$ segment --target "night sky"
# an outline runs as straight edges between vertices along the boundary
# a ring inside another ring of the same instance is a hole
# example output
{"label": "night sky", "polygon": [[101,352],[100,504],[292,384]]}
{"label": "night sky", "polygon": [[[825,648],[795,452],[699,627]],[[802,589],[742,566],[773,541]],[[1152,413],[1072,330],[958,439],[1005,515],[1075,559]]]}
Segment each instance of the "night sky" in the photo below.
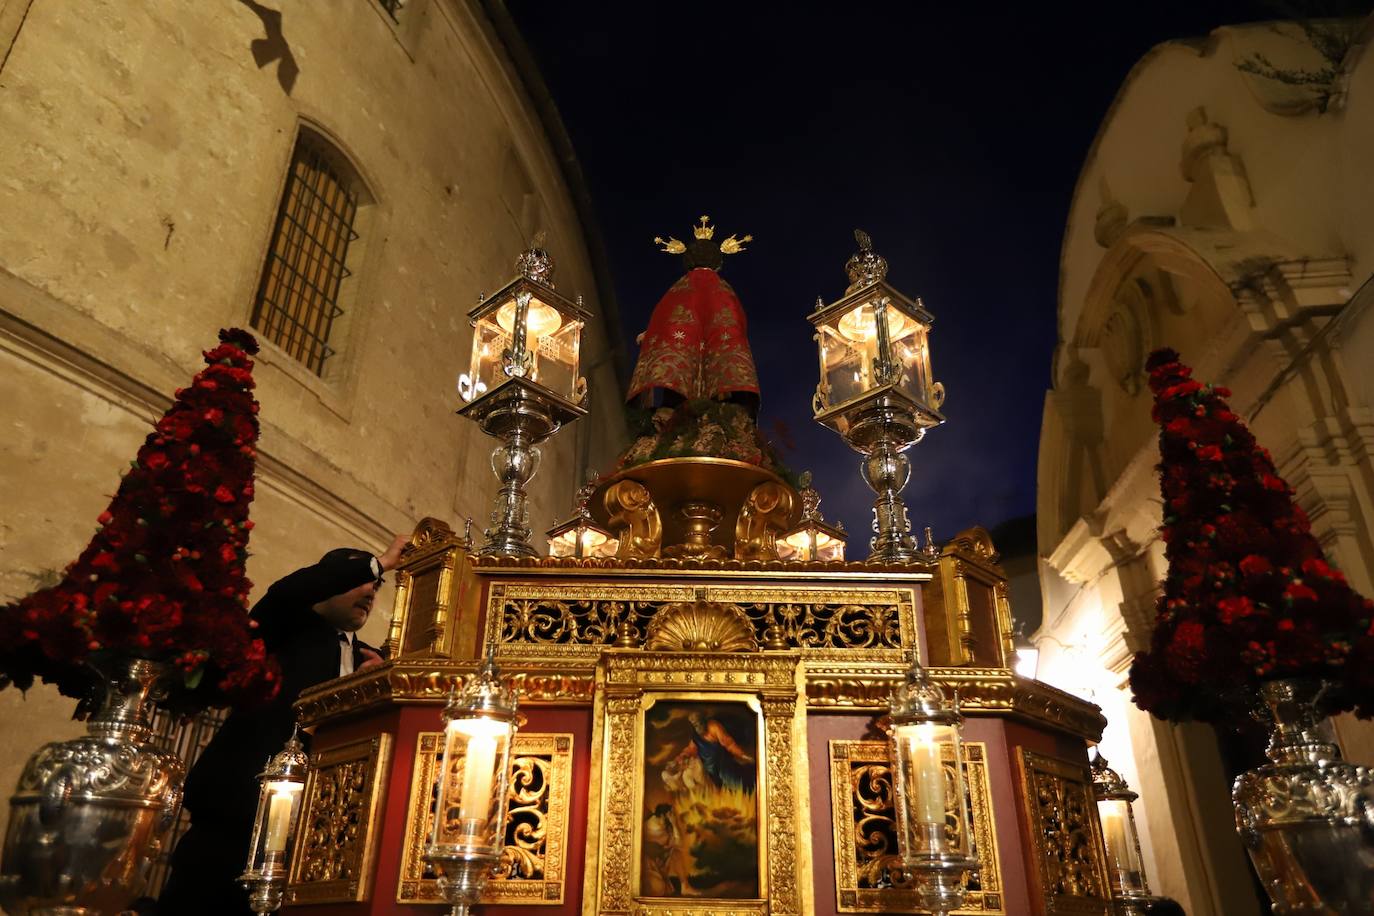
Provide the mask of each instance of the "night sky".
{"label": "night sky", "polygon": [[852,533],[851,558],[866,557],[873,496],[858,474],[858,456],[810,417],[818,363],[807,318],[819,296],[830,302],[842,295],[855,227],[867,230],[890,266],[888,279],[936,315],[930,344],[935,375],[947,388],[946,421],[909,452],[914,472],[905,494],[915,532],[929,524],[940,541],[973,524],[993,525],[1034,511],[1037,441],[1056,337],[1057,274],[1061,240],[1075,180],[1098,126],[1131,66],[1159,41],[1205,35],[1218,25],[1276,17],[1273,8],[1255,2],[989,5],[712,3],[558,3],[510,0],[510,11],[538,61],[582,164],[606,246],[627,342],[643,330],[656,301],[681,274],[679,258],[656,252],[655,235],[688,238],[695,218],[710,213],[719,237],[750,232],[757,240],[722,269],[744,304],[763,391],[760,424],[795,470],[812,469],[826,518],[842,520]]}

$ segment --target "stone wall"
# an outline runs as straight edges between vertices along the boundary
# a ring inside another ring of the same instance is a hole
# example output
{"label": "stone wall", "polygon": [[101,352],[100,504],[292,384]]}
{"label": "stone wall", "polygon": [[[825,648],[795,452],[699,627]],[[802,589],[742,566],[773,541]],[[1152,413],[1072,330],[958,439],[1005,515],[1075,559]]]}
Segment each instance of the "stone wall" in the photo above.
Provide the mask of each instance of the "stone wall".
{"label": "stone wall", "polygon": [[[255,1],[166,3],[101,0],[59,3],[0,0],[0,462],[0,599],[21,597],[75,558],[151,423],[195,372],[221,326],[247,327],[295,138],[302,124],[332,140],[365,182],[373,202],[361,208],[332,356],[320,378],[266,342],[257,369],[263,431],[249,570],[258,594],[274,579],[340,544],[380,549],[423,515],[485,524],[495,486],[488,458],[493,442],[455,414],[455,376],[465,370],[471,331],[465,316],[481,291],[492,292],[513,275],[514,258],[539,228],[547,229],[560,290],[601,311],[584,236],[550,144],[510,64],[475,5],[459,0],[409,0],[397,22],[374,0],[282,4],[283,14]],[[605,467],[625,442],[619,392],[604,322],[589,327],[583,349],[593,413],[552,440],[530,491],[536,534],[567,513],[585,467]],[[39,688],[0,692],[0,724],[13,739],[0,748],[0,787],[12,786],[21,762],[40,742],[74,733],[70,701]],[[388,588],[362,636],[378,643],[385,634]]]}
{"label": "stone wall", "polygon": [[[1328,85],[1303,88],[1245,72],[1238,64],[1259,52],[1285,70],[1316,72],[1325,64],[1292,22],[1225,28],[1201,42],[1171,42],[1156,48],[1137,64],[1120,90],[1083,165],[1066,228],[1060,274],[1059,347],[1042,428],[1037,516],[1045,615],[1041,631],[1040,677],[1101,704],[1109,720],[1101,746],[1105,754],[1142,796],[1136,808],[1151,887],[1180,901],[1191,915],[1259,913],[1260,909],[1246,859],[1235,834],[1226,775],[1212,730],[1155,721],[1132,706],[1127,675],[1133,652],[1148,645],[1160,580],[1167,569],[1161,542],[1157,439],[1142,363],[1154,347],[1175,347],[1201,379],[1231,388],[1231,408],[1245,418],[1294,490],[1328,556],[1364,594],[1374,593],[1374,376],[1365,369],[1374,335],[1374,220],[1362,203],[1374,141],[1369,115],[1374,99],[1374,58],[1363,51],[1374,28],[1374,19],[1350,25],[1358,39]],[[1374,760],[1370,729],[1343,716],[1336,729],[1348,756],[1365,765]]]}

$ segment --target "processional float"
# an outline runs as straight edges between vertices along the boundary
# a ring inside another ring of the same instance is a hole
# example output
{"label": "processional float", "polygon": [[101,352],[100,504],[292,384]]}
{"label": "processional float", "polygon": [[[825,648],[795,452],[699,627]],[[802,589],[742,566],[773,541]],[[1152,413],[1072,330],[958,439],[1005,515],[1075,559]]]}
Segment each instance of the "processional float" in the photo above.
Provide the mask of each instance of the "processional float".
{"label": "processional float", "polygon": [[1087,751],[1105,724],[1096,706],[1012,672],[1012,630],[1005,575],[987,532],[974,526],[939,548],[917,549],[900,495],[910,471],[904,451],[941,420],[943,390],[930,373],[930,312],[886,283],[886,264],[861,233],[843,297],[813,312],[821,371],[815,413],[862,455],[862,472],[877,494],[872,555],[865,563],[843,560],[845,531],[822,520],[815,491],[786,477],[756,433],[758,387],[739,300],[719,273],[724,256],[742,250],[749,237],[718,240],[704,217],[689,242],[656,240],[688,268],[654,310],[631,385],[631,398],[660,397],[617,469],[580,491],[577,513],[550,532],[550,557],[531,548],[523,487],[538,466],[538,442],[586,411],[579,359],[585,307],[555,290],[552,259],[538,245],[520,257],[518,278],[473,310],[475,337],[460,410],[501,442],[492,460],[502,487],[482,544],[431,518],[420,523],[399,568],[387,663],[307,691],[297,709],[315,738],[284,906],[320,916],[468,911],[663,916],[933,912],[1024,914],[1110,912],[1111,887]]}

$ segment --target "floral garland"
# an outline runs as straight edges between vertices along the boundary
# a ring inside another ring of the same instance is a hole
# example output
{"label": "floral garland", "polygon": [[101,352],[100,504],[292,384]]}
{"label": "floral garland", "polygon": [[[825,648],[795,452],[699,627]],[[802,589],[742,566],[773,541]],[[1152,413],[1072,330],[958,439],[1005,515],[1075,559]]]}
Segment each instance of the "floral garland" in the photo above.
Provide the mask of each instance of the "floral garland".
{"label": "floral garland", "polygon": [[1247,712],[1255,685],[1274,678],[1317,677],[1329,680],[1328,711],[1374,712],[1368,661],[1374,659],[1374,603],[1353,592],[1340,572],[1329,566],[1286,482],[1277,474],[1271,458],[1227,404],[1228,390],[1198,383],[1173,350],[1163,349],[1152,353],[1146,365],[1155,399],[1152,416],[1160,426],[1161,486],[1164,505],[1162,533],[1168,568],[1149,651],[1136,654],[1130,676],[1136,705],[1163,719],[1221,721]]}
{"label": "floral garland", "polygon": [[27,690],[37,676],[75,697],[87,693],[91,676],[84,662],[94,653],[124,654],[174,663],[183,675],[163,703],[172,709],[191,710],[206,705],[270,699],[279,687],[279,672],[260,639],[254,638],[246,611],[251,584],[245,575],[258,426],[251,355],[258,351],[256,340],[244,330],[221,330],[219,345],[203,354],[206,364],[187,388],[177,390],[174,403],[146,439],[106,511],[99,516],[99,530],[59,583],[0,609],[0,686],[10,683]]}
{"label": "floral garland", "polygon": [[634,442],[617,460],[616,471],[664,458],[701,457],[726,458],[760,466],[778,475],[791,486],[798,487],[797,476],[783,461],[777,450],[762,434],[749,410],[742,405],[710,399],[687,400],[675,406],[652,409],[627,408],[627,419]]}

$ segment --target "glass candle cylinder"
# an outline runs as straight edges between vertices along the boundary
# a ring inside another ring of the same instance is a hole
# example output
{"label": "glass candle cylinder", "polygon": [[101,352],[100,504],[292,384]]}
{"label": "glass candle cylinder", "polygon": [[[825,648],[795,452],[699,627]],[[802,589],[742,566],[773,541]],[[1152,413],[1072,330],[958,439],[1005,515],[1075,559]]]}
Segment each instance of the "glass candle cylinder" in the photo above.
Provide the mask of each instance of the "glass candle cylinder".
{"label": "glass candle cylinder", "polygon": [[244,878],[250,880],[274,881],[283,880],[299,816],[306,774],[308,770],[308,758],[297,736],[294,732],[282,751],[270,759],[259,777],[260,791]]}
{"label": "glass candle cylinder", "polygon": [[896,725],[893,735],[893,758],[896,764],[897,792],[903,803],[897,806],[899,842],[909,856],[965,855],[969,854],[967,830],[962,827],[967,821],[962,775],[956,768],[955,761],[961,759],[959,730],[955,725],[931,722]]}
{"label": "glass candle cylinder", "polygon": [[1109,875],[1114,896],[1141,896],[1149,893],[1130,803],[1124,798],[1098,800],[1097,805],[1108,857]]}
{"label": "glass candle cylinder", "polygon": [[1150,897],[1133,812],[1132,803],[1139,797],[1115,770],[1111,769],[1099,750],[1091,761],[1093,786],[1107,858],[1109,878],[1113,898],[1130,900]]}

